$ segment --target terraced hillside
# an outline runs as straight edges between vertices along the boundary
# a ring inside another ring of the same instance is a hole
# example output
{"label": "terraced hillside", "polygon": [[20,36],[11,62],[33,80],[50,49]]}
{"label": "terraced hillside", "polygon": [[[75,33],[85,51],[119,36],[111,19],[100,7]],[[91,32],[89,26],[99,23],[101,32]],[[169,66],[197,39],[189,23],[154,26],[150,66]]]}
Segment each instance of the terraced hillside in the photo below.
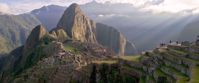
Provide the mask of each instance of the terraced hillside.
{"label": "terraced hillside", "polygon": [[[11,66],[11,69],[0,73],[0,82],[5,83],[9,82],[22,83],[80,83],[78,82],[85,83],[198,83],[199,72],[199,48],[198,41],[194,43],[186,43],[172,45],[172,44],[168,45],[164,45],[159,48],[152,50],[154,51],[144,53],[144,54],[132,56],[116,56],[107,49],[100,45],[87,43],[82,43],[75,41],[68,40],[64,42],[60,43],[61,42],[51,41],[47,42],[42,39],[41,38],[40,42],[44,42],[38,44],[36,48],[33,49],[34,54],[27,55],[26,64],[20,64],[16,59],[14,63],[8,63],[12,65],[16,63],[22,66]],[[19,68],[22,67],[22,69]]]}
{"label": "terraced hillside", "polygon": [[151,52],[147,52],[141,56],[140,56],[139,60],[129,61],[129,58],[122,58],[121,62],[120,63],[124,65],[126,65],[130,68],[133,68],[135,71],[137,68],[137,72],[140,72],[141,75],[140,80],[145,80],[140,82],[145,83],[156,83],[154,82],[161,83],[198,83],[198,79],[199,75],[198,70],[199,72],[199,62],[198,47],[197,42],[195,43],[190,43],[187,45],[182,44],[170,45],[166,45],[156,49]]}

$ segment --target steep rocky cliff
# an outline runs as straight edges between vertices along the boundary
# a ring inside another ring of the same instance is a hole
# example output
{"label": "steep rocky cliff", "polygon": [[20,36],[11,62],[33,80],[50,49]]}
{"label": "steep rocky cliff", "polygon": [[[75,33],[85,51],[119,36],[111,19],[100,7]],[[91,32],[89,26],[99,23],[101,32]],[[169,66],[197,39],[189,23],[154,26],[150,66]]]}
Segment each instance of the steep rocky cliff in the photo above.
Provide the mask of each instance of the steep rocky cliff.
{"label": "steep rocky cliff", "polygon": [[34,48],[43,37],[47,34],[48,34],[48,33],[45,28],[41,25],[37,25],[39,26],[35,26],[37,27],[33,29],[28,38],[24,46],[24,50],[28,50]]}
{"label": "steep rocky cliff", "polygon": [[[57,26],[58,27],[63,27],[64,31],[65,30],[69,37],[70,37],[74,40],[78,40],[82,42],[98,43],[102,45],[111,49],[119,55],[125,55],[125,51],[128,51],[128,55],[129,54],[132,53],[133,55],[133,52],[135,49],[126,49],[126,44],[127,42],[125,37],[117,30],[112,27],[110,27],[106,25],[98,23],[96,23],[88,18],[81,10],[78,4],[72,4],[71,6],[67,8]],[[131,44],[130,45],[128,48],[134,48]],[[132,51],[130,52],[129,52],[130,50]]]}
{"label": "steep rocky cliff", "polygon": [[131,42],[127,40],[125,48],[125,53],[126,55],[130,55],[137,54],[138,53],[135,45]]}
{"label": "steep rocky cliff", "polygon": [[[12,52],[7,60],[7,63],[3,69],[3,74],[1,70],[0,73],[0,82],[3,83],[10,83],[14,82],[18,83],[27,83],[31,82],[40,83],[41,80],[45,82],[46,78],[43,79],[44,76],[50,79],[52,79],[47,82],[58,83],[56,82],[63,83],[65,82],[70,83],[70,81],[73,81],[73,76],[77,76],[80,74],[73,74],[76,73],[83,67],[86,66],[92,62],[92,61],[96,61],[100,60],[107,59],[115,55],[112,51],[98,44],[94,43],[84,43],[77,41],[70,41],[60,42],[50,34],[45,29],[41,24],[33,29],[26,42],[24,46],[20,47]],[[28,78],[24,77],[25,74],[28,75]],[[51,75],[48,74],[51,70]],[[59,77],[60,73],[63,76]],[[57,32],[63,32],[61,31],[57,30],[59,31]],[[5,64],[0,64],[0,65],[4,65]],[[29,74],[32,73],[31,75]]]}
{"label": "steep rocky cliff", "polygon": [[46,57],[46,55],[43,50],[44,48],[45,47],[53,41],[56,40],[53,36],[49,35],[49,32],[47,32],[45,27],[41,25],[39,25],[35,27],[32,31],[27,39],[25,44],[24,45],[22,52],[21,59],[19,62],[18,64],[17,62],[18,67],[19,68],[15,70],[20,71],[22,69],[28,68],[30,66],[38,61],[43,57]]}
{"label": "steep rocky cliff", "polygon": [[81,10],[79,6],[80,5],[74,4],[72,4],[64,13],[62,17],[57,26],[59,27],[63,27],[64,29],[72,39],[81,41],[82,42],[88,42],[95,43],[97,42],[95,36],[95,23],[86,16],[84,14]]}
{"label": "steep rocky cliff", "polygon": [[64,30],[63,28],[57,28],[55,29],[54,29],[51,31],[50,32],[51,35],[56,38],[59,42],[63,42],[68,39],[70,39],[70,38]]}
{"label": "steep rocky cliff", "polygon": [[97,34],[96,32],[97,41],[101,44],[110,48],[116,52],[116,53],[120,55],[124,55],[126,44],[126,39],[122,34],[112,27],[110,27],[106,25],[98,23],[96,24],[97,28],[96,27]]}

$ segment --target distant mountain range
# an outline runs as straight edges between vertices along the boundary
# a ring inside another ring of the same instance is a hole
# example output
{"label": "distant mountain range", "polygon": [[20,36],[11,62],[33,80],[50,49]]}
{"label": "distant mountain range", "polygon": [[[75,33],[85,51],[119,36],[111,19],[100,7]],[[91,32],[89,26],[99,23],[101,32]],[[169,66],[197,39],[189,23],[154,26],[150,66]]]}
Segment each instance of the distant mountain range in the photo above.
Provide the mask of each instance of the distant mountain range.
{"label": "distant mountain range", "polygon": [[[130,4],[114,3],[116,4],[110,3],[98,3],[94,1],[83,5],[81,5],[81,9],[85,12],[86,15],[95,21],[98,22],[115,27],[117,29],[126,36],[129,41],[130,39],[130,42],[133,42],[139,52],[152,49],[159,45],[159,43],[167,42],[171,40],[174,41],[180,40],[179,41],[186,39],[191,40],[189,41],[196,39],[189,36],[192,36],[187,33],[192,33],[190,32],[186,33],[186,32],[189,27],[186,27],[198,19],[198,15],[193,15],[178,13],[174,14],[168,13],[163,13],[155,14],[151,12],[141,11]],[[51,5],[43,7],[41,9],[37,9],[32,11],[31,13],[35,15],[40,19],[41,19],[41,22],[49,28],[48,30],[52,29],[58,21],[58,18],[61,18],[61,13],[63,13],[66,7]],[[49,13],[47,12],[54,12],[52,11],[56,11],[56,13]],[[187,36],[181,36],[182,34],[186,35],[187,34]],[[44,18],[44,17],[48,17],[49,18]],[[52,27],[48,27],[49,25]],[[37,13],[40,12],[42,13]]]}
{"label": "distant mountain range", "polygon": [[[167,42],[171,40],[173,41],[194,40],[193,35],[195,36],[195,35],[199,33],[192,34],[194,30],[195,31],[197,32],[197,30],[188,28],[191,27],[198,27],[194,24],[197,24],[198,16],[199,15],[192,15],[186,14],[182,15],[182,13],[173,14],[167,13],[163,13],[155,14],[151,12],[141,11],[130,4],[114,3],[116,4],[110,3],[98,3],[94,1],[80,6],[87,16],[97,22],[112,26],[124,34],[124,35],[129,41],[130,42],[134,44],[138,52],[139,52],[152,49],[159,45],[159,43]],[[62,14],[64,11],[66,7],[59,6],[55,5],[48,5],[50,6],[45,6],[39,9],[35,9],[28,14],[24,14],[30,16],[34,19],[28,21],[36,21],[39,22],[35,24],[39,24],[41,23],[45,26],[46,26],[48,31],[54,29],[52,28],[56,28],[57,24],[62,16]],[[5,48],[6,43],[4,43],[0,45],[0,47],[4,47],[4,51],[11,49],[12,47]],[[1,42],[5,42],[8,40],[3,38],[5,37],[0,37],[1,40],[4,40]],[[20,43],[15,44],[13,44],[17,46],[21,45],[21,41]],[[4,23],[0,25],[2,25],[2,29],[4,27]],[[34,27],[32,26],[31,26],[30,30]],[[22,43],[25,41],[23,38]],[[19,17],[21,15],[19,15],[15,17]],[[28,23],[23,22],[27,25]],[[21,24],[18,21],[19,25]],[[13,16],[14,18],[14,15],[10,15]],[[3,21],[5,20],[0,20]]]}
{"label": "distant mountain range", "polygon": [[[123,56],[128,54],[132,55],[135,49],[133,44],[119,31],[113,27],[101,23],[97,23],[89,18],[81,9],[79,5],[74,3],[67,8],[63,13],[60,19],[53,29],[48,30],[42,25],[38,25],[34,28],[31,28],[33,25],[39,23],[35,17],[31,14],[18,15],[19,17],[12,15],[6,15],[3,20],[7,20],[6,22],[2,21],[3,25],[8,25],[2,28],[2,36],[9,36],[11,34],[11,43],[14,42],[14,45],[23,44],[7,54],[0,54],[0,83],[176,83],[180,82],[187,83],[198,83],[199,67],[199,38],[194,42],[185,42],[179,43],[171,42],[168,44],[162,44],[159,48],[140,54],[133,56]],[[149,39],[155,42],[166,38],[170,39],[170,37],[175,38],[180,38],[175,34],[182,35],[180,31],[184,32],[183,30],[187,29],[189,35],[192,36],[196,34],[189,33],[193,30],[197,30],[197,24],[194,23],[190,25],[193,21],[197,23],[195,15],[191,20],[189,17],[180,18],[176,17],[174,21],[169,21],[165,23],[167,26],[150,30],[151,32],[157,32],[146,37],[150,38],[142,41],[151,45],[151,41],[148,41]],[[158,36],[164,37],[160,39],[154,39]],[[179,30],[179,26],[187,26]],[[16,31],[12,31],[15,27],[16,27]],[[177,27],[175,28],[166,28],[168,27]],[[5,42],[10,42],[9,40],[5,40]],[[29,30],[31,30],[30,35]],[[29,34],[27,38],[26,37]]]}
{"label": "distant mountain range", "polygon": [[1,39],[0,46],[0,53],[6,53],[15,48],[23,44],[24,44],[25,41],[30,32],[36,25],[40,24],[40,22],[34,15],[28,14],[15,15],[11,15],[3,14],[4,15],[0,15],[0,41]]}
{"label": "distant mountain range", "polygon": [[[131,52],[133,54],[135,49],[131,43],[118,31],[112,27],[102,24],[96,23],[85,15],[78,4],[73,4],[65,10],[63,14],[56,27],[50,31],[46,30],[45,26],[41,25],[36,26],[31,32],[26,41],[23,45],[15,49],[9,53],[6,57],[1,56],[7,60],[0,59],[1,64],[0,65],[0,82],[4,83],[11,82],[20,82],[24,83],[32,81],[32,77],[24,78],[23,75],[28,73],[25,72],[31,70],[35,72],[39,71],[44,72],[49,68],[43,70],[42,65],[51,64],[55,68],[60,68],[60,70],[54,72],[58,72],[53,77],[49,76],[45,76],[52,79],[48,81],[51,81],[54,83],[60,82],[63,83],[67,80],[72,80],[72,79],[76,80],[76,78],[73,78],[73,75],[80,75],[78,74],[73,74],[74,70],[78,70],[88,65],[94,61],[99,61],[109,59],[118,56],[123,56]],[[62,72],[71,73],[71,75],[63,74],[64,79],[59,79],[63,77],[53,78]],[[36,78],[34,81],[38,83],[40,76],[33,76],[33,79]],[[40,68],[36,68],[36,70],[34,70],[37,64],[40,65]],[[46,75],[48,74],[43,74]]]}
{"label": "distant mountain range", "polygon": [[36,10],[31,11],[31,15],[32,14],[38,18],[41,22],[43,24],[47,27],[47,30],[50,30],[56,27],[57,24],[63,13],[64,13],[65,7],[63,7],[55,5],[48,5],[50,6],[45,6],[39,9],[34,9]]}

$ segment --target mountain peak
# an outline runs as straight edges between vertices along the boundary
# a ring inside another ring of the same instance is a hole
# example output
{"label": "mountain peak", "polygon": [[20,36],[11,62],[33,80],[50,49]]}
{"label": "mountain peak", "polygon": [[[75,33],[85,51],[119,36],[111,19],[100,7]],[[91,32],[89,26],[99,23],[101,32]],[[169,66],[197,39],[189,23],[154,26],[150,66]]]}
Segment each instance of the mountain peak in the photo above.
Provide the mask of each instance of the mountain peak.
{"label": "mountain peak", "polygon": [[26,42],[25,46],[25,50],[34,48],[35,45],[36,47],[36,45],[47,33],[47,32],[43,25],[39,25],[35,27],[30,34]]}
{"label": "mountain peak", "polygon": [[74,3],[70,5],[67,10],[71,12],[74,12],[74,14],[78,13],[82,13],[80,6],[76,3]]}
{"label": "mountain peak", "polygon": [[80,6],[76,3],[74,3],[69,6],[71,7],[78,7]]}
{"label": "mountain peak", "polygon": [[89,42],[96,43],[95,32],[95,25],[94,21],[90,20],[82,11],[79,5],[75,3],[71,5],[65,10],[65,11],[58,24],[57,27],[63,27],[64,31],[65,30],[69,37],[70,37],[74,40],[78,40],[82,42]]}

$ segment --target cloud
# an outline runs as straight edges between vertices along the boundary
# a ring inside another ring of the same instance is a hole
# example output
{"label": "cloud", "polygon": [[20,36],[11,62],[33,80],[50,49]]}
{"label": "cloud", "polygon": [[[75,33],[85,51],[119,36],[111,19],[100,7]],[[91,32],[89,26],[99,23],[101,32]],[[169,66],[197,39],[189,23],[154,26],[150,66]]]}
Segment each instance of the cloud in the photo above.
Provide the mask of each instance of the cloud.
{"label": "cloud", "polygon": [[[134,5],[134,7],[137,7],[141,9],[139,10],[146,11],[151,11],[157,13],[166,12],[175,13],[184,12],[195,13],[199,12],[199,0],[96,0],[99,2],[103,2],[103,3],[107,1],[109,1],[113,3],[130,3]],[[191,10],[193,11],[188,11]]]}
{"label": "cloud", "polygon": [[29,3],[25,3],[27,4],[17,4],[10,6],[10,12],[13,14],[19,14],[29,12],[34,9],[36,9],[41,7],[45,4],[39,3],[33,3],[35,4]]}
{"label": "cloud", "polygon": [[1,0],[0,1],[0,3],[3,3],[1,4],[0,5],[0,11],[7,12],[14,14],[18,14],[25,13],[32,11],[33,9],[37,9],[42,7],[43,6],[51,5],[52,4],[64,6],[67,6],[73,3],[83,4],[91,1],[93,0],[10,0],[2,2],[1,1]]}
{"label": "cloud", "polygon": [[158,4],[159,5],[148,5],[142,8],[146,10],[151,10],[155,12],[166,12],[177,13],[189,10],[198,9],[199,7],[199,0],[179,0],[181,1],[177,0],[164,0],[163,2]]}
{"label": "cloud", "polygon": [[10,9],[8,5],[4,3],[0,3],[0,12],[3,13],[10,13]]}
{"label": "cloud", "polygon": [[[98,2],[104,3],[108,1],[112,3],[130,3],[135,7],[137,7],[141,9],[139,10],[147,11],[158,12],[156,13],[163,12],[167,12],[176,13],[184,11],[192,12],[196,13],[199,12],[199,0],[95,0]],[[71,3],[75,3],[82,4],[87,3],[94,0],[0,0],[0,11],[3,12],[17,14],[28,12],[34,9],[40,8],[41,7],[45,5],[55,4],[56,5],[67,6],[71,4]],[[193,11],[188,11],[191,10]]]}

